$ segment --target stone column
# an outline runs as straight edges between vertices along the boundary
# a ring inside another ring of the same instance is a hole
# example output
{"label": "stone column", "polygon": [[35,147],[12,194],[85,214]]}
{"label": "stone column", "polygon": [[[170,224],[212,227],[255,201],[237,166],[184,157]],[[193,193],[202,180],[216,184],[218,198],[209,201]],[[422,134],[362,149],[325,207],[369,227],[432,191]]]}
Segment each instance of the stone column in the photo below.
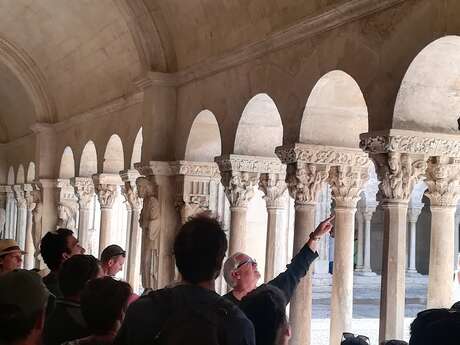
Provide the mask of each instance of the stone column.
{"label": "stone column", "polygon": [[[307,243],[310,233],[314,231],[315,223],[315,206],[320,193],[328,176],[329,164],[335,161],[336,157],[340,159],[340,154],[331,157],[327,147],[302,144],[296,144],[276,148],[276,153],[283,163],[287,165],[287,176],[286,180],[289,192],[295,201],[294,241],[293,248],[293,256]],[[291,300],[290,307],[290,323],[292,327],[292,335],[291,344],[298,345],[310,345],[311,337],[312,283],[312,272],[308,271],[306,277],[301,280]]]}
{"label": "stone column", "polygon": [[6,238],[6,215],[7,203],[6,205],[7,198],[6,193],[6,189],[4,185],[0,185],[0,239],[2,239]]}
{"label": "stone column", "polygon": [[262,173],[260,177],[259,185],[259,189],[264,192],[268,216],[267,227],[266,252],[264,279],[266,283],[274,278],[276,267],[280,267],[276,261],[282,259],[282,248],[284,239],[280,237],[282,229],[281,228],[284,223],[283,220],[283,216],[286,211],[286,202],[284,197],[283,197],[287,187],[285,181],[285,174]]}
{"label": "stone column", "polygon": [[121,173],[121,177],[125,184],[122,188],[122,192],[125,197],[128,214],[128,229],[127,252],[128,252],[127,259],[127,281],[134,287],[139,286],[141,254],[141,234],[139,222],[140,212],[142,204],[142,199],[140,199],[137,192],[136,179],[140,176],[137,170],[128,170]]}
{"label": "stone column", "polygon": [[112,222],[112,210],[118,191],[118,186],[121,185],[121,178],[119,175],[105,174],[101,174],[97,175],[93,175],[93,179],[96,193],[100,204],[101,212],[99,246],[99,255],[110,244],[110,238]]}
{"label": "stone column", "polygon": [[364,218],[363,211],[362,207],[358,207],[356,214],[357,230],[357,255],[356,272],[360,272],[363,268],[364,262],[363,263],[364,255]]}
{"label": "stone column", "polygon": [[460,195],[458,190],[460,177],[460,159],[443,156],[430,157],[428,164],[426,182],[429,191],[425,192],[431,203],[431,214],[432,218],[431,225],[430,257],[429,268],[429,278],[427,298],[427,308],[448,308],[452,305],[453,292],[451,283],[454,271],[454,222],[456,206]]}
{"label": "stone column", "polygon": [[353,294],[353,265],[354,243],[354,223],[355,219],[356,205],[359,199],[359,195],[364,185],[368,178],[368,170],[367,155],[357,150],[356,155],[356,160],[367,162],[360,166],[354,166],[344,165],[331,167],[328,180],[331,186],[332,193],[332,197],[335,201],[335,232],[334,265],[333,282],[331,296],[331,313],[330,344],[338,344],[340,343],[343,332],[350,332],[352,328]]}
{"label": "stone column", "polygon": [[15,238],[19,245],[22,250],[25,248],[26,230],[27,222],[27,205],[24,192],[22,185],[14,185],[13,188],[15,196],[17,203],[17,219],[16,234]]}
{"label": "stone column", "polygon": [[364,260],[362,272],[365,275],[376,275],[372,272],[370,259],[371,257],[371,223],[372,217],[377,207],[369,207],[364,210],[363,216],[364,214]]}
{"label": "stone column", "polygon": [[31,269],[35,267],[35,259],[34,261],[35,251],[33,237],[33,210],[36,206],[33,194],[32,195],[33,189],[33,185],[28,184],[24,186],[25,195],[27,211],[26,224],[26,228],[25,245],[24,249],[26,253],[24,257],[24,269]]}
{"label": "stone column", "polygon": [[360,146],[363,150],[369,153],[375,164],[378,177],[380,181],[378,198],[384,211],[384,224],[383,257],[380,312],[380,323],[379,342],[392,339],[402,339],[404,335],[405,286],[406,248],[406,219],[408,202],[414,185],[424,174],[426,167],[426,157],[423,152],[423,145],[412,145],[413,141],[417,142],[418,138],[414,139],[412,131],[406,137],[398,133],[393,135],[391,131],[382,135],[362,134]]}
{"label": "stone column", "polygon": [[421,208],[410,207],[408,210],[408,214],[409,234],[409,255],[408,266],[407,271],[408,275],[418,275],[416,268],[416,226],[417,220],[421,212]]}
{"label": "stone column", "polygon": [[89,230],[91,206],[95,191],[93,181],[90,177],[74,177],[71,182],[74,187],[75,191],[78,201],[79,212],[78,223],[78,239],[80,244],[83,248],[87,249],[89,245],[88,241],[89,237]]}

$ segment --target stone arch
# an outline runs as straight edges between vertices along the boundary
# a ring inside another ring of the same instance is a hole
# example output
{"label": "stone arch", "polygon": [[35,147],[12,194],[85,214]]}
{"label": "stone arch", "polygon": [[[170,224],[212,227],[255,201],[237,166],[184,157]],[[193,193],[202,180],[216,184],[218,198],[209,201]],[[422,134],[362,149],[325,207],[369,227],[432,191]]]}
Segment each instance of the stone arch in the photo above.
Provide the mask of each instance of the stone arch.
{"label": "stone arch", "polygon": [[61,159],[59,171],[59,178],[63,178],[68,179],[74,177],[75,177],[75,164],[74,155],[72,149],[68,146],[66,146],[61,157]]}
{"label": "stone arch", "polygon": [[103,168],[104,173],[118,173],[124,169],[124,158],[123,147],[122,142],[120,138],[117,134],[113,134],[108,141],[104,155]]}
{"label": "stone arch", "polygon": [[274,152],[276,147],[282,145],[283,139],[283,127],[280,115],[276,106],[272,99],[266,93],[260,93],[253,97],[247,104],[240,119],[236,133],[234,147],[234,154],[276,157]]}
{"label": "stone arch", "polygon": [[24,166],[21,164],[19,164],[17,172],[16,180],[16,184],[24,184],[25,182],[25,173]]}
{"label": "stone arch", "polygon": [[449,35],[438,39],[426,46],[414,59],[407,70],[401,84],[396,100],[393,117],[392,128],[445,133],[458,133],[458,125],[457,120],[460,116],[460,36]]}
{"label": "stone arch", "polygon": [[210,162],[214,161],[214,157],[222,155],[220,129],[217,121],[213,113],[208,110],[203,110],[198,114],[194,120],[190,130],[186,146],[185,155],[185,160],[195,161]]}
{"label": "stone arch", "polygon": [[329,145],[341,147],[347,147],[358,148],[359,142],[359,134],[363,133],[368,131],[368,114],[365,100],[360,88],[354,79],[348,74],[340,70],[333,70],[320,78],[312,90],[306,104],[300,128],[300,142],[305,143],[319,145]]}
{"label": "stone arch", "polygon": [[132,169],[134,168],[134,164],[140,162],[141,160],[142,150],[143,138],[143,134],[142,127],[141,127],[138,132],[135,139],[133,146],[132,156],[131,157],[130,168]]}
{"label": "stone arch", "polygon": [[27,183],[31,183],[35,180],[36,172],[35,164],[34,162],[30,162],[28,166],[27,172],[27,176],[26,181]]}
{"label": "stone arch", "polygon": [[8,185],[14,185],[15,183],[15,175],[14,168],[11,166],[10,166],[8,171],[7,182]]}
{"label": "stone arch", "polygon": [[79,177],[90,177],[98,172],[97,167],[97,153],[96,148],[94,142],[90,140],[85,145],[81,155],[79,170]]}

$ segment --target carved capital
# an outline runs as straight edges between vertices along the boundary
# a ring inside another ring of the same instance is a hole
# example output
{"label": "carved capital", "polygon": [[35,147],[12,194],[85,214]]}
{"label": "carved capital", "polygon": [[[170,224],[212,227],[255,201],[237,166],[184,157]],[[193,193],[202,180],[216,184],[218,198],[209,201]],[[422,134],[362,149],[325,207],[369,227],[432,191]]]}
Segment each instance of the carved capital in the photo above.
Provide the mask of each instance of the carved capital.
{"label": "carved capital", "polygon": [[412,223],[416,223],[421,213],[422,208],[409,207],[407,211],[407,218],[408,222]]}
{"label": "carved capital", "polygon": [[426,162],[424,156],[395,152],[382,153],[372,154],[370,155],[375,164],[377,174],[379,181],[379,191],[377,195],[378,200],[407,203],[411,197],[411,193],[415,184],[424,177],[426,166]]}
{"label": "carved capital", "polygon": [[336,203],[336,207],[342,207],[355,208],[360,197],[360,193],[369,177],[368,171],[368,167],[359,167],[344,165],[346,166],[334,166],[330,168],[328,181],[331,187],[332,195]]}
{"label": "carved capital", "polygon": [[110,209],[112,208],[116,198],[117,194],[117,185],[107,184],[99,184],[95,186],[96,193],[101,207],[101,209]]}
{"label": "carved capital", "polygon": [[221,172],[222,180],[222,185],[223,183],[225,193],[230,203],[231,207],[241,207],[245,208],[248,204],[251,199],[254,195],[254,187],[258,182],[259,177],[259,173],[253,172],[225,171]]}
{"label": "carved capital", "polygon": [[14,196],[15,198],[17,203],[17,207],[20,209],[26,209],[27,207],[27,203],[25,198],[25,194],[22,186],[20,185],[15,185],[13,186]]}
{"label": "carved capital", "polygon": [[432,206],[450,206],[455,207],[460,196],[459,189],[460,167],[460,160],[444,157],[431,157],[428,162],[428,166],[426,172],[426,178],[425,183],[427,184],[428,188],[425,194],[430,200]]}
{"label": "carved capital", "polygon": [[78,202],[80,209],[87,209],[89,208],[95,192],[93,181],[91,178],[77,177],[72,180],[73,187],[74,185],[76,195],[78,199]]}
{"label": "carved capital", "polygon": [[121,192],[124,197],[125,197],[127,209],[130,210],[140,210],[142,206],[142,199],[138,196],[136,183],[134,181],[134,183],[130,181],[126,181],[124,185],[121,188]]}
{"label": "carved capital", "polygon": [[259,185],[259,189],[265,194],[264,197],[266,204],[267,208],[286,208],[283,196],[287,188],[287,185],[285,181],[285,174],[269,173],[262,173],[260,176]]}
{"label": "carved capital", "polygon": [[375,207],[367,207],[362,210],[362,211],[364,219],[366,222],[370,222],[374,213],[375,213],[376,209]]}
{"label": "carved capital", "polygon": [[287,175],[286,180],[288,189],[291,196],[295,201],[296,205],[300,205],[315,204],[322,188],[328,177],[329,171],[329,166],[309,163],[298,162],[296,163],[287,164]]}

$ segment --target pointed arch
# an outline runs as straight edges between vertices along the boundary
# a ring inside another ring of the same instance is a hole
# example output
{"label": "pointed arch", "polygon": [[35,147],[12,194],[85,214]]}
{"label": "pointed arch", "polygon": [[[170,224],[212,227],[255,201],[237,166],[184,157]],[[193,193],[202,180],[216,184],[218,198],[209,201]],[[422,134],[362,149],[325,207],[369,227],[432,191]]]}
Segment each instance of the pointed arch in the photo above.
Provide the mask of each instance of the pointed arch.
{"label": "pointed arch", "polygon": [[28,166],[27,175],[26,183],[31,183],[35,180],[35,176],[36,172],[35,164],[34,162],[30,162]]}
{"label": "pointed arch", "polygon": [[14,185],[15,183],[15,175],[14,168],[11,166],[10,166],[8,171],[7,182],[8,185]]}
{"label": "pointed arch", "polygon": [[266,93],[260,93],[253,97],[247,104],[244,109],[238,125],[235,138],[234,149],[235,154],[275,157],[275,147],[282,145],[283,137],[283,127],[280,115],[274,101]]}
{"label": "pointed arch", "polygon": [[131,158],[130,167],[132,169],[134,169],[134,164],[140,162],[141,160],[142,151],[143,137],[142,127],[141,127],[138,132],[135,139]]}
{"label": "pointed arch", "polygon": [[207,162],[205,161],[214,162],[214,157],[221,156],[221,147],[222,147],[220,131],[218,123],[213,113],[208,110],[202,110],[195,118],[191,127],[187,141],[185,155],[185,160]]}
{"label": "pointed arch", "polygon": [[300,142],[311,144],[358,148],[359,144],[359,135],[368,131],[368,113],[366,103],[362,92],[355,79],[345,72],[340,70],[333,70],[320,78],[312,90],[308,98],[302,119],[300,131]]}
{"label": "pointed arch", "polygon": [[69,146],[65,147],[65,148],[61,157],[61,159],[59,171],[59,178],[65,178],[69,179],[70,178],[75,177],[75,164],[74,155],[72,150]]}
{"label": "pointed arch", "polygon": [[96,148],[94,142],[90,140],[85,145],[82,152],[80,161],[79,172],[79,177],[90,177],[98,172],[97,169],[97,153]]}
{"label": "pointed arch", "polygon": [[24,184],[25,182],[25,172],[24,168],[22,164],[21,163],[18,167],[16,179],[16,184]]}
{"label": "pointed arch", "polygon": [[114,173],[118,174],[120,171],[124,170],[124,158],[123,147],[122,142],[120,138],[117,134],[113,134],[108,141],[104,155],[103,168],[103,173]]}
{"label": "pointed arch", "polygon": [[440,38],[427,45],[413,60],[405,74],[396,99],[393,117],[393,128],[433,132],[450,133],[458,134],[458,125],[457,121],[460,115],[460,36],[451,35]]}

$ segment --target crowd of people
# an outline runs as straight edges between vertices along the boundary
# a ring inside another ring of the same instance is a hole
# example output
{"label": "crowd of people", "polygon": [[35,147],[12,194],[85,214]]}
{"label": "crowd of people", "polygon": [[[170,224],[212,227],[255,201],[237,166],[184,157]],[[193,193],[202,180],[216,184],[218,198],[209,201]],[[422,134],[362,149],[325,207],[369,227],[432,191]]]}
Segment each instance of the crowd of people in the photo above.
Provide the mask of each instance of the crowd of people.
{"label": "crowd of people", "polygon": [[[114,277],[122,270],[127,253],[119,245],[110,245],[102,251],[99,259],[85,253],[70,229],[60,229],[49,232],[41,239],[40,253],[50,272],[43,277],[35,270],[20,270],[24,253],[13,239],[0,240],[0,344],[17,345],[106,345],[195,344],[288,345],[291,334],[286,308],[298,284],[308,271],[311,264],[318,256],[317,250],[319,239],[333,229],[333,216],[326,219],[311,233],[308,240],[283,272],[267,283],[257,286],[260,277],[256,261],[249,255],[241,252],[230,255],[223,263],[227,250],[227,238],[218,221],[210,216],[203,214],[191,219],[182,226],[174,241],[174,253],[176,265],[182,280],[168,287],[153,291],[149,290],[140,297],[134,294],[129,284]],[[456,304],[450,309],[433,309],[420,312],[411,326],[411,345],[457,344],[460,321],[460,306]],[[344,332],[342,345],[369,344],[368,337]],[[215,281],[223,269],[224,278],[231,290],[222,297],[214,291]],[[407,344],[397,339],[384,344]]]}

